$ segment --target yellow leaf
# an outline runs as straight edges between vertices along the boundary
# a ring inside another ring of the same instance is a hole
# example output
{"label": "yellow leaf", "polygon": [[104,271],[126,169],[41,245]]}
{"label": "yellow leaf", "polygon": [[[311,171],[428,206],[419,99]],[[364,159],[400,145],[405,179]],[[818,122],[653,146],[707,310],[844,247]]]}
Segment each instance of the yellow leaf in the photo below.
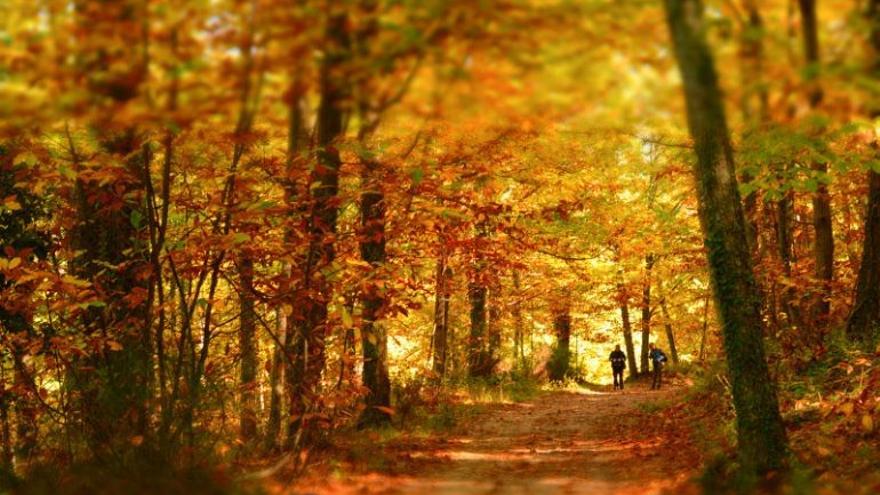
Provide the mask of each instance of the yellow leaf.
{"label": "yellow leaf", "polygon": [[840,411],[846,416],[851,416],[854,411],[854,404],[851,402],[846,402],[840,406]]}
{"label": "yellow leaf", "polygon": [[281,309],[284,315],[288,316],[292,315],[293,311],[293,307],[292,306],[288,304],[284,304]]}
{"label": "yellow leaf", "polygon": [[818,446],[816,449],[817,453],[822,457],[827,457],[827,456],[831,455],[832,452],[827,448],[822,446]]}
{"label": "yellow leaf", "polygon": [[874,428],[873,418],[870,414],[866,414],[862,416],[862,421],[861,421],[863,429],[867,432],[872,432]]}
{"label": "yellow leaf", "polygon": [[8,267],[9,269],[13,269],[21,265],[22,260],[18,257],[16,257],[9,261]]}

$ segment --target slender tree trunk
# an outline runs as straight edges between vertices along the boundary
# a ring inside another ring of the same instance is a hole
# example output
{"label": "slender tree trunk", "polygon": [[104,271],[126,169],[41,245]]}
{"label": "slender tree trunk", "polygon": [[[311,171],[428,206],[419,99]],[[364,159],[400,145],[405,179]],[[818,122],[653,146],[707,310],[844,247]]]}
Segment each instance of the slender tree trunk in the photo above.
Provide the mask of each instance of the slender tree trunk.
{"label": "slender tree trunk", "polygon": [[14,472],[13,440],[11,431],[10,416],[10,409],[11,395],[7,388],[5,364],[0,359],[0,438],[0,468],[0,472],[4,477]]}
{"label": "slender tree trunk", "polygon": [[736,180],[732,149],[722,99],[712,58],[706,43],[701,5],[697,0],[664,0],[665,8],[673,46],[683,82],[688,125],[697,158],[694,170],[698,192],[698,209],[706,246],[712,283],[722,324],[725,350],[736,416],[739,460],[746,473],[761,475],[784,467],[787,450],[787,441],[778,405],[776,390],[765,358],[760,296],[753,274],[744,217]]}
{"label": "slender tree trunk", "polygon": [[668,311],[667,302],[666,298],[664,297],[660,299],[660,304],[663,316],[665,331],[669,349],[672,359],[673,364],[679,364],[679,358],[676,346],[670,315]]}
{"label": "slender tree trunk", "polygon": [[702,320],[703,320],[700,343],[699,354],[699,361],[704,362],[706,355],[706,345],[708,329],[708,311],[710,300],[710,295],[711,294],[707,293],[705,298],[703,315]]}
{"label": "slender tree trunk", "polygon": [[255,307],[254,276],[254,264],[253,259],[249,253],[245,253],[240,257],[239,265],[240,291],[239,295],[240,307],[239,343],[240,359],[240,412],[239,435],[242,440],[247,443],[255,439],[257,434],[256,390],[257,380],[256,312]]}
{"label": "slender tree trunk", "polygon": [[653,254],[648,254],[645,259],[645,276],[643,286],[641,308],[641,369],[643,373],[647,373],[648,367],[648,358],[649,350],[651,318],[652,314],[651,305],[651,278],[654,261]]}
{"label": "slender tree trunk", "polygon": [[499,356],[501,347],[502,328],[501,325],[501,308],[502,300],[500,288],[500,284],[494,284],[489,293],[488,308],[488,321],[487,325],[488,341],[487,354],[493,368],[500,360]]}
{"label": "slender tree trunk", "polygon": [[[759,131],[769,120],[769,98],[764,73],[764,25],[756,0],[744,0],[743,4],[746,15],[740,36],[741,84],[743,91],[740,102],[744,121],[751,132]],[[758,230],[759,222],[758,193],[753,190],[747,194],[743,201],[745,218],[747,222],[749,243],[756,257],[760,255]],[[745,170],[742,174],[742,182],[748,184],[754,180],[753,174]]]}
{"label": "slender tree trunk", "polygon": [[635,349],[630,318],[628,301],[629,297],[623,284],[619,282],[618,287],[618,294],[621,316],[623,332],[630,376],[634,377],[638,376],[639,372],[635,355]]}
{"label": "slender tree trunk", "polygon": [[328,326],[328,311],[332,296],[332,287],[323,270],[334,261],[336,253],[334,240],[338,215],[337,197],[341,162],[337,142],[344,133],[344,105],[347,98],[346,81],[341,79],[350,53],[347,15],[343,12],[332,14],[328,20],[325,33],[327,49],[320,71],[320,101],[318,111],[316,139],[317,143],[317,160],[309,178],[312,205],[308,225],[310,241],[306,256],[304,270],[305,295],[299,308],[302,316],[292,350],[294,365],[288,385],[291,399],[290,423],[288,430],[288,444],[296,442],[298,433],[305,428],[305,419],[310,405],[315,401],[326,359],[325,340],[330,330]]}
{"label": "slender tree trunk", "polygon": [[514,344],[515,360],[519,368],[525,364],[524,337],[524,324],[522,312],[522,300],[520,276],[518,271],[514,271],[512,276],[513,280],[513,284],[515,291],[514,298],[514,303],[512,307],[512,314],[514,325]]}
{"label": "slender tree trunk", "polygon": [[269,365],[270,404],[264,439],[264,451],[273,452],[278,449],[278,441],[281,425],[281,415],[284,385],[283,380],[284,376],[283,372],[285,367],[284,356],[286,344],[287,328],[289,324],[288,317],[280,307],[276,312],[277,323],[276,328],[276,334],[280,341],[274,344],[272,356]]}
{"label": "slender tree trunk", "polygon": [[[831,203],[827,185],[828,165],[822,162],[814,162],[812,167],[819,180],[817,188],[812,198],[813,214],[812,220],[815,233],[814,247],[815,267],[815,276],[822,284],[813,307],[815,322],[821,329],[826,326],[830,310],[831,283],[833,278],[834,247]],[[798,0],[802,23],[805,66],[804,72],[807,76],[807,98],[812,109],[817,108],[823,99],[823,92],[818,80],[821,63],[819,54],[818,23],[816,8],[816,0]]]}
{"label": "slender tree trunk", "polygon": [[437,381],[441,382],[446,373],[447,363],[448,329],[448,302],[450,297],[449,286],[449,280],[452,274],[450,269],[447,265],[448,261],[444,246],[440,246],[441,253],[438,259],[436,276],[433,345],[433,364],[432,369]]}

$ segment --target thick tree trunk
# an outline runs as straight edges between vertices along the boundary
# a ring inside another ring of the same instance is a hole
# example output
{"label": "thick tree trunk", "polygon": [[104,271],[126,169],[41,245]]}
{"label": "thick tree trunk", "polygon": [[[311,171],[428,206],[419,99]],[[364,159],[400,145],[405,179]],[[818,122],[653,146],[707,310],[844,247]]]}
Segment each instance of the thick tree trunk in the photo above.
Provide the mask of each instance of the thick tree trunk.
{"label": "thick tree trunk", "polygon": [[[379,321],[386,304],[384,285],[371,284],[361,293],[362,307],[362,322],[361,331],[363,355],[363,384],[368,390],[365,400],[366,407],[359,421],[361,427],[382,425],[390,422],[390,384],[387,365],[387,338],[385,330]],[[379,164],[366,160],[363,182],[364,192],[361,193],[361,219],[360,248],[362,259],[370,265],[374,276],[383,277],[382,271],[385,263],[385,210]]]}
{"label": "thick tree trunk", "polygon": [[553,309],[553,323],[556,341],[550,361],[548,364],[548,377],[550,381],[559,382],[564,380],[567,376],[569,371],[570,359],[571,318],[569,309],[566,305]]}
{"label": "thick tree trunk", "polygon": [[328,331],[328,307],[332,298],[332,287],[324,275],[324,269],[335,260],[335,238],[338,209],[337,197],[341,162],[337,143],[344,131],[344,105],[347,99],[346,82],[341,79],[344,67],[350,55],[347,14],[334,12],[328,20],[326,28],[327,51],[320,70],[320,101],[318,110],[316,139],[317,159],[309,178],[311,198],[311,210],[307,229],[311,237],[303,269],[305,289],[299,309],[302,313],[291,351],[294,364],[288,385],[291,402],[287,444],[292,444],[304,428],[309,405],[314,403],[326,360],[325,341]]}
{"label": "thick tree trunk", "polygon": [[784,467],[787,450],[787,441],[778,405],[776,391],[765,359],[760,297],[752,269],[744,217],[738,191],[732,150],[722,99],[712,58],[706,43],[700,2],[693,0],[664,0],[667,19],[673,46],[683,82],[689,131],[693,139],[697,159],[694,169],[698,192],[698,208],[706,246],[711,278],[723,329],[724,343],[736,417],[739,458],[745,472],[761,475]]}
{"label": "thick tree trunk", "polygon": [[468,338],[468,374],[472,377],[482,377],[490,375],[492,371],[488,361],[487,350],[487,296],[488,290],[482,282],[476,281],[470,281],[468,292],[470,307],[470,332]]}
{"label": "thick tree trunk", "polygon": [[240,413],[239,436],[246,443],[256,438],[257,432],[256,390],[257,376],[256,317],[254,283],[254,262],[250,254],[246,253],[240,257],[239,266],[240,289],[239,293],[240,311],[239,340],[240,362]]}
{"label": "thick tree trunk", "polygon": [[880,174],[872,170],[868,173],[869,187],[867,209],[865,219],[863,249],[861,263],[857,281],[855,297],[852,310],[849,316],[846,329],[847,335],[851,340],[859,341],[866,344],[872,344],[880,333]]}
{"label": "thick tree trunk", "polygon": [[470,330],[467,345],[468,376],[473,377],[486,377],[493,373],[495,364],[489,352],[488,301],[489,293],[487,278],[487,263],[483,255],[484,243],[489,234],[488,226],[485,222],[477,225],[476,232],[473,263],[468,290],[470,306]]}
{"label": "thick tree trunk", "polygon": [[[875,170],[871,170],[867,173],[869,186],[864,226],[864,235],[862,255],[853,306],[847,321],[846,332],[849,339],[866,344],[873,344],[880,332],[880,174]],[[869,71],[876,77],[880,75],[880,0],[871,0],[867,13],[870,29],[870,42],[873,60]],[[873,113],[880,113],[874,108]]]}
{"label": "thick tree trunk", "polygon": [[647,373],[649,364],[648,359],[650,338],[651,318],[652,314],[651,305],[651,280],[654,258],[652,254],[648,254],[645,259],[645,276],[643,284],[641,307],[641,369],[643,373]]}

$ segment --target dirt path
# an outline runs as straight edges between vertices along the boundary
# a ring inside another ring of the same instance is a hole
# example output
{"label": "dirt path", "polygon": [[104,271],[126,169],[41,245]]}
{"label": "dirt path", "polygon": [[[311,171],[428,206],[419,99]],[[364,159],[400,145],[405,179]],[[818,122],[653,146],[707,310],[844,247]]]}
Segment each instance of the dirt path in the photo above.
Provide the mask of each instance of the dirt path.
{"label": "dirt path", "polygon": [[[668,389],[657,393],[636,387],[623,393],[582,391],[578,393],[561,391],[545,392],[530,402],[517,404],[492,404],[471,420],[440,436],[425,438],[403,438],[383,448],[380,455],[393,456],[399,461],[393,468],[340,476],[312,473],[299,482],[293,493],[310,494],[455,494],[469,495],[546,494],[647,494],[696,492],[688,481],[699,468],[697,455],[680,427],[655,411],[657,403],[674,400],[682,389]],[[647,422],[655,424],[653,429],[640,426]]]}

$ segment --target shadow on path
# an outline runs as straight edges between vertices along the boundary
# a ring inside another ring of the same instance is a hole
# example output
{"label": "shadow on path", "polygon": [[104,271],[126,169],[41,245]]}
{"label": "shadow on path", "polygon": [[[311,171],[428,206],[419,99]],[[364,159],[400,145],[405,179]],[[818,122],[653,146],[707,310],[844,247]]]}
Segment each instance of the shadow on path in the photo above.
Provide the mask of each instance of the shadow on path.
{"label": "shadow on path", "polygon": [[637,386],[622,393],[585,389],[580,392],[558,391],[544,392],[530,402],[515,404],[492,404],[470,421],[441,436],[401,440],[392,448],[409,462],[404,476],[373,472],[332,480],[307,476],[296,485],[294,493],[339,494],[605,494],[698,493],[688,481],[699,469],[698,456],[693,447],[665,424],[661,414],[652,413],[657,404],[674,400],[683,389],[675,388],[654,392]]}

